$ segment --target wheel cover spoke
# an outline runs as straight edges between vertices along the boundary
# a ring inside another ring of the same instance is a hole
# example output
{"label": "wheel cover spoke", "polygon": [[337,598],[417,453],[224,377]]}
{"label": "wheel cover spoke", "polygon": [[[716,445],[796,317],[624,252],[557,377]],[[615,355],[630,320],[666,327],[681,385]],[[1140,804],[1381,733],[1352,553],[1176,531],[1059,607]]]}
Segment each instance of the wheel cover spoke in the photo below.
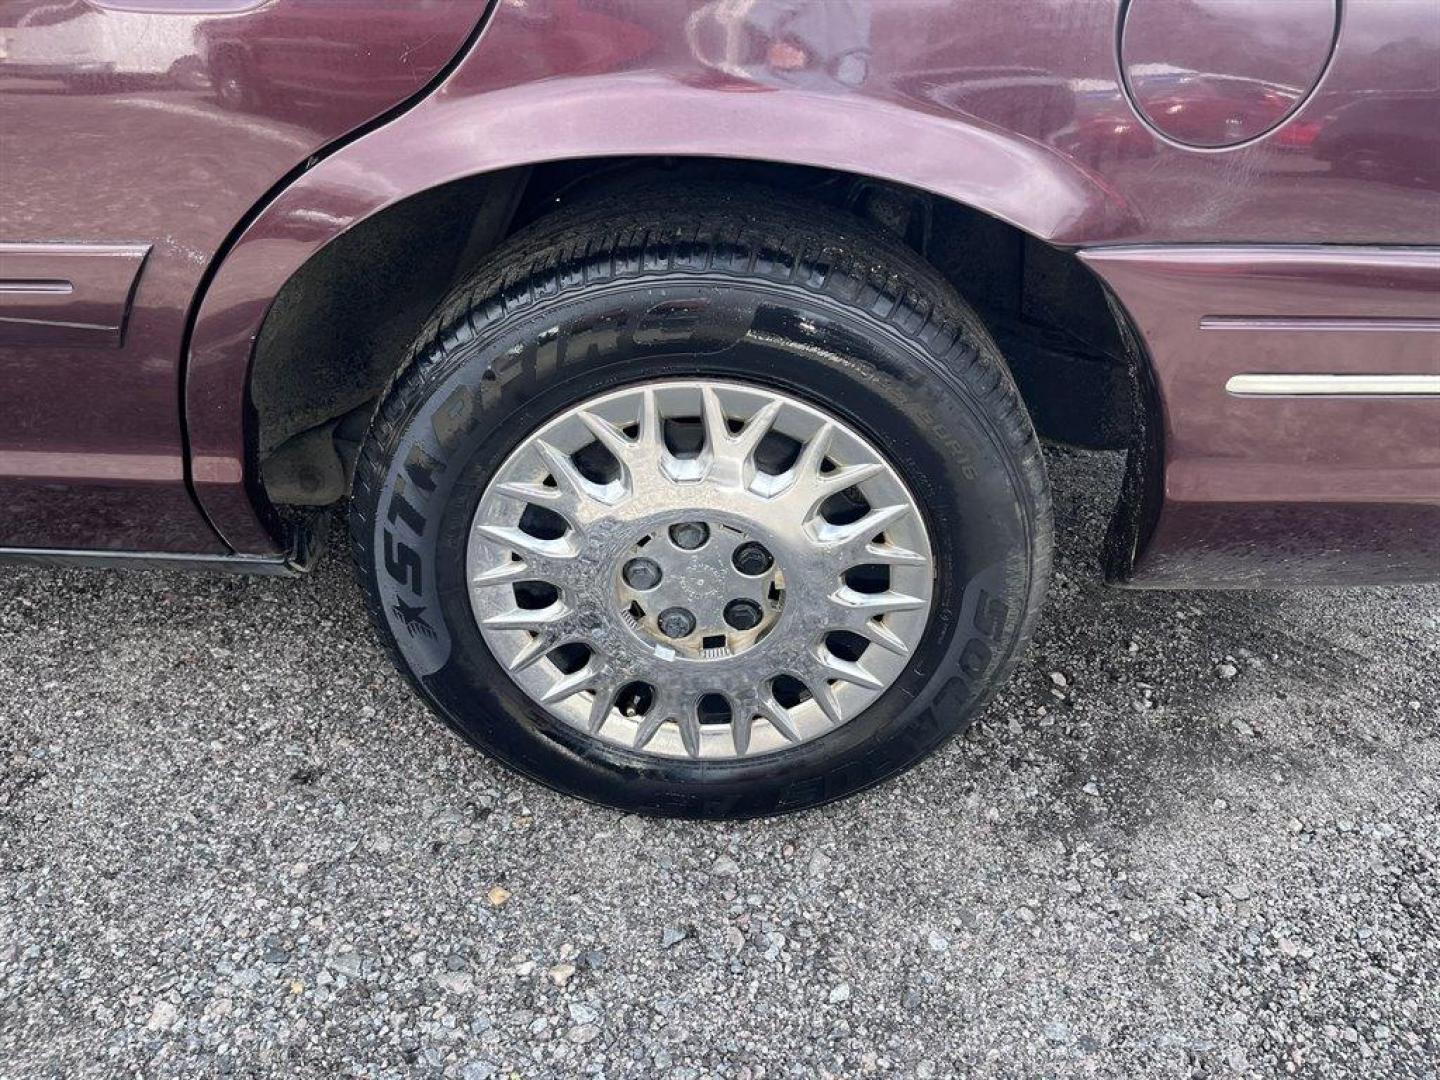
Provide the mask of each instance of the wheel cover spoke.
{"label": "wheel cover spoke", "polygon": [[819,738],[864,712],[905,670],[927,627],[933,596],[933,554],[923,515],[902,478],[874,444],[836,416],[784,393],[726,381],[697,380],[647,383],[591,398],[542,425],[501,464],[483,493],[471,528],[466,566],[471,605],[483,639],[511,679],[542,711],[581,735],[633,754],[704,761],[756,757]]}

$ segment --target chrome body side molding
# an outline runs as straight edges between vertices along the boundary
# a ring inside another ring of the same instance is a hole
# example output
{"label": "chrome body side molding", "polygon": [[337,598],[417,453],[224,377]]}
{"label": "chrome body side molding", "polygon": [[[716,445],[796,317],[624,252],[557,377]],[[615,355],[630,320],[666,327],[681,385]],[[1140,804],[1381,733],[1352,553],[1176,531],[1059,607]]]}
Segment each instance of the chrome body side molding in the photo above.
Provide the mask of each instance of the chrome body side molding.
{"label": "chrome body side molding", "polygon": [[1408,374],[1260,374],[1235,374],[1226,381],[1226,392],[1236,396],[1335,396],[1358,397],[1391,396],[1440,396],[1440,375]]}

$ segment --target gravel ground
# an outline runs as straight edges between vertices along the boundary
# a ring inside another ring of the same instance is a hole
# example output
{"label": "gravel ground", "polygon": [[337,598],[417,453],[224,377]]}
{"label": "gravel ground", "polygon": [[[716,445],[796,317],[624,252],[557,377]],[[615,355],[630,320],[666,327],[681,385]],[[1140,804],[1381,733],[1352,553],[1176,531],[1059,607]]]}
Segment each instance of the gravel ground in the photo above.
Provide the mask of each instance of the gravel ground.
{"label": "gravel ground", "polygon": [[650,821],[567,800],[504,772],[442,730],[386,665],[339,557],[300,581],[0,568],[0,1073],[10,1076],[380,1075],[461,1077],[1196,1076],[1436,1077],[1440,1039],[1440,587],[1237,594],[1123,593],[1099,585],[1094,550],[1118,480],[1111,457],[1051,451],[1060,522],[1059,576],[1031,657],[973,730],[897,782],[823,811],[735,825]]}

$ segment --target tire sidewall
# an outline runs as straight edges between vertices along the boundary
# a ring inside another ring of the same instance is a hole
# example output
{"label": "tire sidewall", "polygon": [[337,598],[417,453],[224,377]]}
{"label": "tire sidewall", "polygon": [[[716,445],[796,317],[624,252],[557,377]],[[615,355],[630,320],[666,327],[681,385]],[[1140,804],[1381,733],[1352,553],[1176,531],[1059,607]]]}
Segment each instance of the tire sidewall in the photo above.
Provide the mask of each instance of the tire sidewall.
{"label": "tire sidewall", "polygon": [[[479,306],[441,338],[436,363],[419,363],[406,377],[420,380],[392,397],[407,403],[362,462],[370,550],[365,573],[386,633],[418,687],[447,722],[468,739],[523,773],[571,794],[642,812],[696,816],[753,816],[824,802],[871,785],[921,758],[966,722],[1007,669],[1031,602],[1034,540],[1030,500],[1012,452],[982,409],[926,345],[834,298],[794,286],[671,275],[611,283],[508,312],[499,297]],[[902,675],[870,708],[823,737],[777,753],[722,764],[666,759],[613,746],[569,728],[527,697],[491,656],[470,609],[464,557],[473,515],[489,479],[519,443],[553,416],[585,399],[642,381],[696,377],[755,383],[791,394],[838,416],[877,445],[905,479],[926,519],[937,569],[930,622]]]}

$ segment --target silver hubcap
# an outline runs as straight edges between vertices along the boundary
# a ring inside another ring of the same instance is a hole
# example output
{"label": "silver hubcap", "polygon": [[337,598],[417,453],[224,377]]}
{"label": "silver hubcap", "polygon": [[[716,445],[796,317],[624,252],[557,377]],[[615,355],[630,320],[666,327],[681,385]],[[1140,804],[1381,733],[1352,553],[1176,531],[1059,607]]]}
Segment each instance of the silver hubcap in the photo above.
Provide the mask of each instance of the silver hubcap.
{"label": "silver hubcap", "polygon": [[914,499],[897,473],[864,437],[819,409],[774,391],[716,380],[644,384],[593,398],[551,420],[516,449],[488,484],[475,515],[466,558],[472,608],[488,646],[521,689],[559,720],[600,740],[658,756],[727,759],[772,752],[821,736],[858,715],[898,678],[924,631],[931,606],[933,569],[929,538]]}

